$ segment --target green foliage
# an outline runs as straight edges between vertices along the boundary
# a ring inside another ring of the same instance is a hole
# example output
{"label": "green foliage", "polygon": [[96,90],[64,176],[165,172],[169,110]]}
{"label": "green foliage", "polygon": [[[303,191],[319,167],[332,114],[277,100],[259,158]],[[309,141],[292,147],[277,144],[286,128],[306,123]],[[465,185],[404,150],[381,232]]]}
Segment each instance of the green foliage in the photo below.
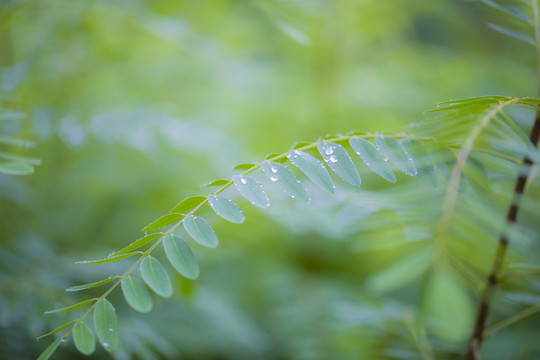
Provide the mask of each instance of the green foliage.
{"label": "green foliage", "polygon": [[[538,164],[540,151],[528,140],[532,120],[540,104],[540,98],[491,95],[468,97],[479,93],[529,94],[534,86],[522,80],[532,77],[526,66],[518,66],[497,54],[511,54],[518,63],[529,64],[530,51],[480,29],[487,20],[499,23],[488,27],[535,46],[536,3],[214,1],[206,2],[74,3],[61,10],[58,1],[52,0],[47,11],[30,3],[14,1],[0,5],[0,48],[13,49],[11,60],[0,55],[0,64],[8,63],[6,78],[17,78],[9,88],[4,78],[1,87],[19,100],[0,103],[0,173],[13,175],[32,173],[40,161],[26,156],[24,148],[35,138],[44,164],[31,178],[0,175],[0,197],[5,228],[0,238],[0,358],[34,357],[45,345],[42,342],[17,351],[10,334],[62,335],[40,354],[45,359],[70,337],[80,353],[98,358],[330,359],[330,358],[409,359],[457,358],[466,348],[476,314],[477,295],[482,293],[500,234],[507,236],[511,246],[492,305],[490,327],[484,333],[506,341],[487,340],[482,349],[483,358],[508,358],[510,354],[540,355],[538,346],[521,338],[534,333],[534,325],[523,322],[520,328],[505,328],[539,311],[537,290],[538,179],[536,165],[521,167],[522,159],[527,158]],[[521,212],[517,223],[508,226],[505,216],[511,203]],[[416,123],[419,112],[438,98],[461,98],[440,103]],[[526,176],[526,193],[513,194],[516,176]],[[353,128],[364,130],[323,136],[314,141],[294,141]],[[56,354],[58,358],[76,356],[65,346]],[[69,284],[104,279],[62,290]],[[84,255],[75,267],[70,259]],[[262,156],[272,149],[290,149]],[[136,234],[137,224],[149,224]],[[162,213],[183,198],[169,213]]]}

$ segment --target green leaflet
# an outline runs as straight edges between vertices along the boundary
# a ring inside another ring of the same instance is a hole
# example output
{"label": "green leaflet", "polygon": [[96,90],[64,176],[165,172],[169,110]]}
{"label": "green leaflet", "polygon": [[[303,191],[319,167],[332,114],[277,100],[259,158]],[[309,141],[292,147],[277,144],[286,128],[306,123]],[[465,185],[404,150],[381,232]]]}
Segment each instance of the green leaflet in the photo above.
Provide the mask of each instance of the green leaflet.
{"label": "green leaflet", "polygon": [[484,189],[488,189],[490,184],[489,178],[486,169],[484,165],[479,159],[472,155],[468,157],[465,168],[463,170],[468,179],[475,182]]}
{"label": "green leaflet", "polygon": [[62,338],[59,338],[56,340],[47,347],[40,355],[37,360],[48,360],[52,355],[56,349],[57,349],[60,344],[62,340]]}
{"label": "green leaflet", "polygon": [[148,312],[153,308],[152,300],[151,296],[143,282],[139,278],[129,275],[122,280],[121,285],[122,292],[126,301],[131,307],[137,311],[144,313]]}
{"label": "green leaflet", "polygon": [[52,314],[57,313],[70,311],[84,306],[97,300],[95,299],[89,299],[67,307],[52,310],[44,312],[46,313],[44,314]]}
{"label": "green leaflet", "polygon": [[388,181],[394,183],[396,182],[396,178],[393,172],[385,159],[381,154],[371,142],[365,139],[361,138],[351,138],[349,141],[351,147],[363,160],[373,171]]}
{"label": "green leaflet", "polygon": [[216,247],[220,243],[214,231],[210,225],[202,217],[196,216],[189,216],[184,219],[183,225],[186,231],[192,238],[200,244],[204,246],[212,248]]}
{"label": "green leaflet", "polygon": [[233,179],[235,186],[242,196],[252,203],[252,204],[257,206],[263,208],[270,206],[270,202],[268,197],[261,185],[255,180],[251,176],[234,175]]}
{"label": "green leaflet", "polygon": [[155,233],[149,234],[138,239],[128,245],[120,250],[114,253],[113,254],[114,256],[130,252],[131,251],[135,250],[149,243],[156,238],[163,234],[158,232],[159,233]]}
{"label": "green leaflet", "polygon": [[0,136],[0,144],[12,145],[13,146],[30,148],[35,146],[34,142],[18,139],[7,136]]}
{"label": "green leaflet", "polygon": [[173,214],[167,214],[163,216],[162,216],[153,222],[142,229],[142,231],[152,231],[171,224],[183,218],[184,216],[185,215],[179,213],[175,213]]}
{"label": "green leaflet", "polygon": [[335,187],[324,165],[314,157],[300,150],[294,150],[286,155],[290,162],[299,169],[318,186],[331,193],[335,193]]}
{"label": "green leaflet", "polygon": [[468,97],[470,98],[455,99],[444,101],[437,103],[441,106],[445,105],[462,103],[481,102],[492,102],[492,103],[496,102],[507,101],[513,99],[512,97],[496,95],[485,95],[487,96]]}
{"label": "green leaflet", "polygon": [[535,46],[535,40],[531,37],[522,33],[507,28],[502,26],[490,23],[488,23],[488,27],[489,27],[494,30],[510,37],[520,40],[529,44]]}
{"label": "green leaflet", "polygon": [[30,165],[26,163],[22,162],[0,162],[0,173],[2,173],[10,175],[28,175],[33,173],[34,172],[34,168]]}
{"label": "green leaflet", "polygon": [[438,177],[435,169],[430,155],[425,148],[422,143],[416,140],[412,139],[404,139],[403,143],[408,153],[412,155],[414,163],[417,169],[419,178],[433,188],[436,188],[438,184]]}
{"label": "green leaflet", "polygon": [[510,8],[501,5],[490,0],[480,0],[480,1],[489,6],[501,12],[510,16],[515,19],[523,22],[529,25],[533,25],[533,22],[529,17],[522,13]]}
{"label": "green leaflet", "polygon": [[203,185],[200,187],[206,187],[221,186],[225,185],[229,183],[229,180],[219,179]]}
{"label": "green leaflet", "polygon": [[96,287],[100,286],[109,282],[117,278],[118,278],[118,276],[114,276],[99,281],[85,284],[71,287],[66,289],[66,291],[74,292],[75,291],[79,291]]}
{"label": "green leaflet", "polygon": [[407,152],[401,144],[395,139],[391,137],[383,136],[375,136],[375,142],[383,155],[387,157],[392,164],[396,166],[399,170],[408,175],[413,176],[417,175],[417,170],[413,162],[412,158]]}
{"label": "green leaflet", "polygon": [[33,165],[39,165],[41,164],[41,160],[36,158],[29,157],[16,154],[9,153],[0,151],[0,158],[12,161],[25,163]]}
{"label": "green leaflet", "polygon": [[94,328],[100,343],[105,350],[109,351],[113,351],[116,347],[118,343],[118,327],[116,314],[113,305],[106,299],[102,299],[97,302],[94,311]]}
{"label": "green leaflet", "polygon": [[87,355],[92,354],[95,350],[95,341],[94,336],[88,327],[81,321],[74,325],[73,334],[73,340],[76,347],[82,354]]}
{"label": "green leaflet", "polygon": [[443,268],[437,270],[432,273],[426,285],[423,297],[424,310],[427,316],[427,327],[441,338],[449,342],[460,342],[464,340],[469,336],[472,323],[474,319],[474,308],[472,303],[464,288],[450,269]]}
{"label": "green leaflet", "polygon": [[172,295],[173,291],[171,283],[169,277],[167,273],[158,260],[150,256],[144,258],[140,265],[140,271],[144,281],[155,293],[162,297],[168,297]]}
{"label": "green leaflet", "polygon": [[233,167],[233,170],[247,170],[252,168],[258,164],[255,163],[241,163],[243,164],[239,164]]}
{"label": "green leaflet", "polygon": [[[432,155],[433,159],[439,170],[442,175],[448,180],[450,179],[452,169],[456,163],[457,159],[453,152],[449,149],[445,148],[433,152]],[[458,190],[460,192],[464,192],[467,187],[467,180],[462,170]]]}
{"label": "green leaflet", "polygon": [[434,252],[432,248],[427,248],[422,250],[414,252],[382,270],[368,277],[366,281],[366,287],[371,291],[382,294],[390,292],[407,285],[427,271],[433,263],[434,259]]}
{"label": "green leaflet", "polygon": [[[194,197],[189,197],[183,200],[170,211],[172,213],[185,214],[193,209],[198,206],[206,200],[206,197],[202,196],[196,196]],[[219,185],[222,185],[228,182],[225,180],[217,180],[211,183],[206,186],[218,186],[213,184],[220,181]]]}
{"label": "green leaflet", "polygon": [[226,197],[219,195],[208,195],[208,201],[211,207],[215,213],[224,219],[233,223],[241,223],[245,221],[245,217],[239,207],[230,199]]}
{"label": "green leaflet", "polygon": [[269,177],[271,181],[275,183],[285,192],[293,198],[297,198],[305,201],[309,201],[309,197],[305,189],[290,171],[287,167],[279,163],[270,161],[266,161],[261,164],[261,166],[265,174]]}
{"label": "green leaflet", "polygon": [[312,143],[308,142],[297,142],[293,144],[291,148],[293,150],[301,148],[312,145]]}
{"label": "green leaflet", "polygon": [[196,279],[199,274],[199,267],[192,251],[186,242],[180,237],[172,234],[166,236],[163,241],[163,245],[165,250],[166,255],[174,269],[183,276],[189,279]]}
{"label": "green leaflet", "polygon": [[361,179],[356,168],[347,152],[340,144],[324,141],[316,145],[321,155],[329,167],[339,176],[345,181],[355,186],[359,186],[361,183]]}
{"label": "green leaflet", "polygon": [[136,250],[135,252],[131,252],[118,255],[114,256],[114,255],[103,259],[93,260],[89,260],[79,261],[75,263],[77,264],[96,264],[112,262],[127,258],[135,255],[142,254],[144,253]]}
{"label": "green leaflet", "polygon": [[58,332],[74,324],[78,320],[74,320],[64,324],[57,328],[45,334],[40,336],[37,338],[38,340]]}
{"label": "green leaflet", "polygon": [[443,148],[444,149],[437,150],[433,149],[432,153],[433,159],[443,177],[450,180],[451,171],[452,167],[453,167],[457,160],[453,152],[449,149]]}

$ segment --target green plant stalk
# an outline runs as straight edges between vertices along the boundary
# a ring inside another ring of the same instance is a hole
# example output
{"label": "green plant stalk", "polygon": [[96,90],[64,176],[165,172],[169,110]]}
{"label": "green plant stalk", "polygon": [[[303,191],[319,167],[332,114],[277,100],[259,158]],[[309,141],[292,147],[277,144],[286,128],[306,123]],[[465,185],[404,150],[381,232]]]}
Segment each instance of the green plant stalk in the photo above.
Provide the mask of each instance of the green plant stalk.
{"label": "green plant stalk", "polygon": [[[485,286],[477,312],[473,331],[465,358],[467,360],[475,360],[479,359],[479,354],[482,343],[485,337],[486,325],[495,291],[498,283],[500,274],[503,267],[509,241],[507,233],[507,229],[516,225],[520,206],[520,201],[524,191],[528,178],[529,171],[520,171],[520,174],[516,180],[513,194],[510,205],[507,212],[505,225],[499,237],[497,248],[490,272],[486,280]],[[531,0],[533,12],[537,57],[538,92],[540,96],[540,20],[537,0]],[[532,144],[537,148],[540,135],[540,110],[537,110],[535,121],[529,137]],[[522,169],[527,170],[534,164],[529,157],[525,156],[522,162]]]}
{"label": "green plant stalk", "polygon": [[[70,327],[69,331],[62,335],[62,339],[67,339],[73,331],[72,325],[78,322],[81,322],[92,313],[98,301],[104,299],[120,284],[123,279],[131,274],[142,261],[145,257],[149,256],[156,247],[162,242],[164,238],[170,234],[183,223],[185,217],[195,214],[200,208],[209,201],[206,199],[189,212],[180,220],[158,238],[154,242],[135,262],[123,275],[118,275],[116,280],[100,297],[96,298],[92,305],[88,309],[81,317],[68,323]],[[329,138],[321,141],[317,141],[299,148],[295,150],[306,151],[316,148],[318,144],[324,141],[329,141],[338,143],[347,141],[352,138],[359,138],[370,139],[375,137],[375,134],[367,134],[365,135],[350,135],[340,136],[333,138]],[[216,195],[222,193],[234,183],[233,180],[229,180],[224,185],[214,192],[207,195]],[[250,168],[239,175],[246,175],[260,168],[260,163],[256,163]],[[267,159],[269,161],[274,161],[286,158],[289,151]],[[414,138],[406,134],[399,134],[397,135],[384,135],[393,137],[397,139],[405,138]],[[426,141],[434,140],[432,138],[422,137],[413,137],[417,140]],[[39,337],[36,339],[41,339],[58,331],[53,331]]]}

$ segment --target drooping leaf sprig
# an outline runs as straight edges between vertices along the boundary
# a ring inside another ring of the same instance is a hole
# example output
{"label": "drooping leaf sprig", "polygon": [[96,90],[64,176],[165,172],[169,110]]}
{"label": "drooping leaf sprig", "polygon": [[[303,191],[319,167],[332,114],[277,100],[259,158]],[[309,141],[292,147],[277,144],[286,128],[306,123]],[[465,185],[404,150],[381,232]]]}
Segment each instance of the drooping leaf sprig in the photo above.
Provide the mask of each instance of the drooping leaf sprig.
{"label": "drooping leaf sprig", "polygon": [[[101,296],[47,312],[51,315],[88,307],[83,315],[41,336],[40,338],[65,331],[58,340],[51,344],[42,354],[40,359],[48,359],[61,342],[71,336],[77,349],[85,355],[95,352],[95,335],[103,348],[108,351],[114,350],[119,341],[117,316],[113,305],[106,297],[119,286],[127,303],[135,310],[144,313],[149,312],[153,306],[150,290],[164,299],[172,295],[173,291],[169,276],[159,260],[153,256],[153,250],[162,245],[169,263],[180,275],[188,279],[196,279],[199,274],[199,266],[187,240],[174,232],[181,226],[194,241],[205,247],[214,248],[219,244],[219,239],[212,227],[199,212],[207,203],[218,216],[232,223],[242,223],[245,219],[243,212],[233,200],[223,195],[224,190],[233,187],[252,204],[261,208],[270,207],[270,200],[264,188],[250,173],[261,171],[274,184],[289,196],[300,201],[309,201],[309,195],[303,183],[295,173],[299,171],[325,192],[334,193],[336,186],[328,168],[344,181],[353,186],[360,186],[362,182],[360,174],[349,152],[354,152],[370,170],[390,183],[398,181],[394,169],[411,176],[418,175],[430,187],[437,187],[440,181],[438,173],[449,179],[448,189],[458,188],[463,171],[475,144],[483,130],[496,118],[508,123],[507,118],[498,115],[508,106],[517,105],[535,109],[540,103],[540,99],[491,96],[442,103],[429,113],[445,113],[441,116],[428,119],[417,136],[402,134],[372,134],[353,132],[346,135],[328,136],[311,143],[296,143],[286,153],[270,154],[260,163],[239,164],[233,169],[241,173],[226,179],[218,179],[205,186],[218,188],[208,195],[189,197],[183,200],[170,211],[143,228],[145,235],[103,259],[81,261],[80,264],[95,264],[108,263],[132,257],[138,258],[124,273],[91,283],[71,287],[66,291],[80,291],[111,284]],[[460,131],[468,135],[464,140],[459,136],[460,132],[448,132],[445,121],[460,125]],[[448,191],[452,200],[443,214],[452,213],[455,206],[455,191]],[[93,332],[84,320],[93,316]],[[510,156],[502,151],[490,154],[495,157]],[[445,226],[451,217],[445,215],[440,222]],[[468,119],[477,119],[469,123],[460,120],[464,115]],[[141,278],[134,274],[138,268]],[[456,149],[462,151],[455,156]],[[471,180],[477,176],[472,173]]]}

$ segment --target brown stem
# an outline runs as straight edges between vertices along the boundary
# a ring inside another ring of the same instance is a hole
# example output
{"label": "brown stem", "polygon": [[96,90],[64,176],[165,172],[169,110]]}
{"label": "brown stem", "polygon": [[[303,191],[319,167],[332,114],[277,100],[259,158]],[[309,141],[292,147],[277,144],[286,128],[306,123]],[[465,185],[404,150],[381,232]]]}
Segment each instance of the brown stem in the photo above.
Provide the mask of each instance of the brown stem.
{"label": "brown stem", "polygon": [[[503,230],[500,235],[498,245],[490,274],[487,277],[486,284],[477,313],[476,319],[468,350],[465,360],[475,360],[479,358],[479,350],[484,337],[484,332],[492,301],[498,281],[498,278],[503,265],[508,246],[508,242],[507,231]],[[506,228],[515,226],[519,210],[520,200],[525,188],[530,168],[533,164],[530,158],[526,156],[522,162],[522,170],[516,181],[512,200],[507,212],[506,219]],[[530,136],[530,141],[537,147],[540,135],[540,111],[537,111],[536,118]]]}

